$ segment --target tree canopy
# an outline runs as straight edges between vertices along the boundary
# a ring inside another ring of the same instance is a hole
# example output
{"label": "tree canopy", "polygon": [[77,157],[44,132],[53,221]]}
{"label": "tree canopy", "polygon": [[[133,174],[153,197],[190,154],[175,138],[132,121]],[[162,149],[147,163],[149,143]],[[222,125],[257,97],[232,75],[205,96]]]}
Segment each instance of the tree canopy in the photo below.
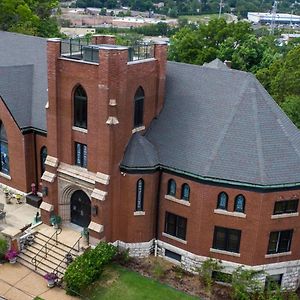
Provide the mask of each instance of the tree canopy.
{"label": "tree canopy", "polygon": [[59,32],[56,20],[55,18],[51,17],[52,10],[58,6],[58,0],[0,0],[0,30],[17,32],[22,33],[47,37],[58,36]]}

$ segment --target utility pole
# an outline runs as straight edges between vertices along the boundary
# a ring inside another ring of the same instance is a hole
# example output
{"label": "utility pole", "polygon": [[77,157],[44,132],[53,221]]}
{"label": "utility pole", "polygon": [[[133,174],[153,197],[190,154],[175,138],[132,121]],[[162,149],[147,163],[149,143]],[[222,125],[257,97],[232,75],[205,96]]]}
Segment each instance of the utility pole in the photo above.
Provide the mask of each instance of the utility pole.
{"label": "utility pole", "polygon": [[219,7],[219,14],[218,18],[220,19],[221,18],[222,10],[223,6],[224,8],[224,4],[223,0],[220,0]]}
{"label": "utility pole", "polygon": [[272,8],[272,13],[271,11],[272,15],[271,25],[271,29],[270,33],[273,34],[274,34],[275,25],[276,17],[278,3],[279,2],[275,0],[273,5]]}

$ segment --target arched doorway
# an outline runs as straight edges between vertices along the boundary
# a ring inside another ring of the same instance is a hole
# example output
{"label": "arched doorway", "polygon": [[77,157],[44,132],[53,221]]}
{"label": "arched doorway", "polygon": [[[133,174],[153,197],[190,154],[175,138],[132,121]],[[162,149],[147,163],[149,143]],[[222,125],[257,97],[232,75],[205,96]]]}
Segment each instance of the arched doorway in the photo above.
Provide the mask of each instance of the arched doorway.
{"label": "arched doorway", "polygon": [[91,220],[91,202],[87,194],[81,190],[77,190],[73,194],[72,193],[70,205],[71,203],[71,222],[78,225],[82,227],[88,227],[89,224]]}

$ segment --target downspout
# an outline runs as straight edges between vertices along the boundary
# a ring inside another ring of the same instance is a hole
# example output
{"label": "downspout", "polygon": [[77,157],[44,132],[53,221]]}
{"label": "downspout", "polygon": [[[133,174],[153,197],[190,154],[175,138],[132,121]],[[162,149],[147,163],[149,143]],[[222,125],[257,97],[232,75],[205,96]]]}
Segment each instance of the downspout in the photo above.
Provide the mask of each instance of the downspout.
{"label": "downspout", "polygon": [[36,133],[37,132],[33,131],[34,139],[34,154],[35,160],[34,158],[35,164],[35,178],[36,190],[38,191],[39,186],[38,183],[38,173],[37,158],[36,140]]}
{"label": "downspout", "polygon": [[157,249],[158,237],[159,225],[159,221],[160,203],[160,199],[161,185],[162,171],[163,170],[159,169],[158,187],[157,194],[157,201],[156,214],[156,218],[155,222],[156,226],[155,233],[155,239],[154,244],[155,242],[154,254],[156,258],[157,255]]}

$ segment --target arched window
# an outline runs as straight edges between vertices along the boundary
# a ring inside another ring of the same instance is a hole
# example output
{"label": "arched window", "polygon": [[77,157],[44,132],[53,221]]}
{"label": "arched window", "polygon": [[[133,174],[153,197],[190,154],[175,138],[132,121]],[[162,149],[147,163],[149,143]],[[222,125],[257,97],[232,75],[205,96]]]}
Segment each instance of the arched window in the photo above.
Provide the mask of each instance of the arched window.
{"label": "arched window", "polygon": [[0,168],[0,172],[7,174],[9,174],[9,163],[8,144],[6,131],[4,127],[3,123],[0,122],[0,153],[1,159]]}
{"label": "arched window", "polygon": [[221,192],[218,196],[217,207],[219,209],[227,210],[228,202],[228,196],[225,192]]}
{"label": "arched window", "polygon": [[41,148],[40,155],[41,169],[41,173],[43,174],[45,170],[45,163],[47,155],[47,150],[46,146],[44,146]]}
{"label": "arched window", "polygon": [[136,189],[136,211],[143,211],[144,209],[144,181],[143,179],[139,179],[137,182]]}
{"label": "arched window", "polygon": [[87,96],[85,91],[82,86],[78,86],[75,91],[74,96],[74,126],[82,128],[87,129]]}
{"label": "arched window", "polygon": [[139,127],[143,125],[143,119],[144,101],[144,91],[142,87],[139,87],[136,92],[134,98],[134,128]]}
{"label": "arched window", "polygon": [[234,209],[237,213],[238,212],[244,213],[245,209],[245,198],[244,196],[240,194],[241,195],[236,196],[235,200]]}
{"label": "arched window", "polygon": [[175,197],[176,195],[176,184],[175,180],[171,179],[170,179],[168,183],[168,195],[170,195]]}
{"label": "arched window", "polygon": [[188,201],[189,201],[190,193],[190,188],[188,184],[184,183],[182,186],[181,195],[181,199]]}

